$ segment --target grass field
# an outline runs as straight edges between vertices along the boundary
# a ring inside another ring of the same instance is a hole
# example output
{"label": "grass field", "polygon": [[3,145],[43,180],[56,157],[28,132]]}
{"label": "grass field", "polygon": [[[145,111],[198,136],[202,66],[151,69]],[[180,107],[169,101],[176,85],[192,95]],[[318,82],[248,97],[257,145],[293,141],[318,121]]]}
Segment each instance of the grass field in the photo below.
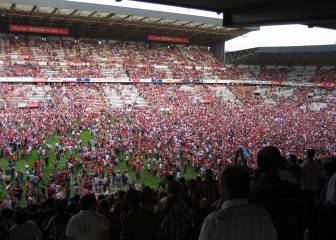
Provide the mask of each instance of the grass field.
{"label": "grass field", "polygon": [[[46,143],[53,146],[49,152],[49,167],[44,167],[44,182],[46,185],[49,181],[49,175],[54,169],[56,158],[55,148],[55,144],[60,142],[60,136],[56,134],[52,136],[46,136],[45,139]],[[135,172],[129,172],[130,181],[133,182],[139,183],[156,188],[159,184],[159,179],[152,176],[145,170],[143,176],[141,180],[137,180],[135,176]],[[26,172],[25,166],[26,162],[29,166],[29,169],[32,169],[34,160],[38,159],[37,150],[33,150],[30,156],[25,160],[18,160],[15,166],[16,171],[21,170]],[[56,170],[64,169],[65,165],[65,159],[70,156],[73,156],[78,159],[80,156],[75,151],[71,153],[67,153],[67,152],[62,155],[61,160],[57,164]],[[87,146],[91,138],[89,130],[84,130],[80,135],[83,146]],[[117,169],[123,172],[128,171],[125,160],[125,156],[122,152],[119,156],[120,163]],[[6,170],[8,167],[8,163],[7,159],[0,159],[0,165],[1,169]],[[192,178],[197,175],[195,171],[191,168],[189,168],[185,177],[188,178]],[[3,184],[0,189],[0,198],[4,199],[6,195],[5,184]],[[24,176],[24,187],[26,180]],[[145,167],[147,163],[147,160],[145,160]]]}

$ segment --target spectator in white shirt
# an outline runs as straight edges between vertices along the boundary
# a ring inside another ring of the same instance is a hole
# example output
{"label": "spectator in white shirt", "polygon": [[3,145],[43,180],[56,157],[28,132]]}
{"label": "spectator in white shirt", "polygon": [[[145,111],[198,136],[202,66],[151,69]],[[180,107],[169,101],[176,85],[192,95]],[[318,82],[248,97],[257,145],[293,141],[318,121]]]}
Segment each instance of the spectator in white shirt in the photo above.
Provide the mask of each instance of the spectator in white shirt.
{"label": "spectator in white shirt", "polygon": [[336,173],[334,173],[327,184],[326,195],[326,203],[336,205]]}
{"label": "spectator in white shirt", "polygon": [[102,240],[109,239],[110,235],[110,229],[108,220],[103,216],[96,213],[97,203],[96,198],[94,194],[87,194],[82,198],[80,203],[81,205],[81,211],[70,219],[67,228],[66,233],[67,239],[72,240]]}
{"label": "spectator in white shirt", "polygon": [[278,238],[270,216],[264,209],[248,204],[247,197],[249,191],[250,181],[250,177],[249,173],[245,168],[238,166],[230,166],[224,170],[221,176],[219,190],[224,202],[222,205],[221,209],[209,215],[204,221],[199,238],[199,240],[255,240],[275,240]]}

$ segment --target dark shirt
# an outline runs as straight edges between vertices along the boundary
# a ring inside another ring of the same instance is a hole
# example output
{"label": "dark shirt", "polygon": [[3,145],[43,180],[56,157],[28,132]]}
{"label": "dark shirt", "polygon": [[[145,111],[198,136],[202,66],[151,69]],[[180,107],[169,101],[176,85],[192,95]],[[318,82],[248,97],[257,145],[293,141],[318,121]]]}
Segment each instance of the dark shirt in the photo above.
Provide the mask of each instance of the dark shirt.
{"label": "dark shirt", "polygon": [[212,209],[211,208],[213,204],[219,197],[218,189],[218,185],[217,181],[213,180],[211,181],[205,181],[203,182],[202,197],[204,197],[206,200],[206,204],[208,209]]}
{"label": "dark shirt", "polygon": [[187,235],[191,233],[187,231],[193,224],[193,212],[181,198],[167,197],[161,204],[162,211],[161,216],[162,214],[161,223],[161,232],[163,240],[183,240],[187,239]]}
{"label": "dark shirt", "polygon": [[254,204],[267,210],[269,214],[270,214],[277,232],[278,240],[283,240],[300,239],[301,232],[300,229],[300,224],[302,212],[302,207],[300,203],[301,197],[301,192],[299,186],[280,179],[279,177],[269,177],[267,178],[261,178],[254,188],[250,191],[248,199],[251,204]]}
{"label": "dark shirt", "polygon": [[[40,229],[45,229],[45,228],[48,224],[50,219],[55,215],[55,211],[53,210],[46,210],[45,213],[44,211],[40,217],[39,221],[38,221]],[[36,220],[32,217],[30,219]]]}
{"label": "dark shirt", "polygon": [[129,213],[125,216],[122,222],[122,240],[136,240],[140,239],[153,240],[158,239],[158,232],[160,228],[160,223],[158,217],[151,211],[147,209],[143,208],[138,208],[134,209],[131,209]]}
{"label": "dark shirt", "polygon": [[65,235],[67,224],[72,215],[65,213],[64,214],[55,216],[51,218],[47,226],[46,226],[44,234],[47,235],[49,235],[49,239],[60,240],[64,240],[66,239]]}

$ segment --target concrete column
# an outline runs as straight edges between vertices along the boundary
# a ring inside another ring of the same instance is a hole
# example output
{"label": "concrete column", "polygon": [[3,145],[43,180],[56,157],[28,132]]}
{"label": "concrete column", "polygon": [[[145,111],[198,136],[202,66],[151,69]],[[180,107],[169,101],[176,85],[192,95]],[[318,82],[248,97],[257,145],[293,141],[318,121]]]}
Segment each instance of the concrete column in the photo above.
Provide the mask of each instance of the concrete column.
{"label": "concrete column", "polygon": [[223,41],[219,41],[221,42],[214,42],[211,46],[211,50],[217,58],[221,63],[225,64],[225,59],[224,55],[225,49],[225,42]]}

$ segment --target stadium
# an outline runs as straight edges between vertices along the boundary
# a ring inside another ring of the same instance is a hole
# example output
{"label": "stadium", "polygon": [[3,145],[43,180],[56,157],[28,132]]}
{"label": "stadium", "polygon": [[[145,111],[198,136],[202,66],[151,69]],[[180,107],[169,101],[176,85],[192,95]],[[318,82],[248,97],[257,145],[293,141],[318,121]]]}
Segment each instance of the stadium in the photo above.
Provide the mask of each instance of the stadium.
{"label": "stadium", "polygon": [[[244,12],[233,12],[242,4],[229,1],[223,18],[194,15],[184,12],[176,13],[154,8],[128,7],[100,1],[1,0],[0,8],[0,239],[152,239],[175,240],[212,239],[335,239],[336,173],[336,45],[273,47],[259,47],[227,52],[225,46],[227,41],[251,32],[258,31],[263,23],[286,23],[284,17],[266,4],[264,10],[270,12],[263,17]],[[309,14],[309,4],[298,14],[292,13],[299,7],[294,3],[287,19],[312,26],[333,27],[329,11],[319,5],[313,19],[305,18],[299,14]],[[217,3],[189,5],[188,1],[138,1],[171,4],[182,7],[194,7],[218,12],[221,7]],[[219,220],[234,214],[236,220]],[[321,17],[323,13],[329,16],[325,22]],[[250,22],[244,22],[245,13]],[[76,223],[85,218],[85,223]]]}

